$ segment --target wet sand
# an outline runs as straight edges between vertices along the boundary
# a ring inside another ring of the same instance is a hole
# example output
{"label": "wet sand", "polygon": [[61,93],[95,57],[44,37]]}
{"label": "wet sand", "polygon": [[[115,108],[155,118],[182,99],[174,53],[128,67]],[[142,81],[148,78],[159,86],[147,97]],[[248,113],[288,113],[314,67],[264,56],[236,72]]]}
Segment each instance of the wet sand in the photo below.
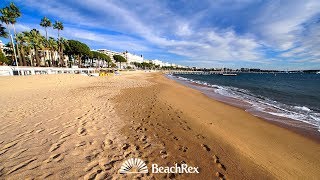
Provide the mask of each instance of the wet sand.
{"label": "wet sand", "polygon": [[[307,123],[288,118],[279,116],[277,116],[264,112],[258,111],[254,109],[252,109],[252,105],[249,103],[240,99],[238,99],[231,97],[224,96],[213,91],[213,88],[205,85],[199,84],[192,82],[185,81],[180,79],[166,76],[167,77],[176,81],[186,86],[200,91],[209,97],[214,99],[223,103],[225,103],[244,110],[249,113],[253,115],[276,125],[282,127],[311,139],[320,143],[320,134],[318,130],[318,127]],[[272,111],[272,109],[268,110]]]}
{"label": "wet sand", "polygon": [[134,155],[139,155],[150,163],[156,163],[162,165],[172,165],[176,162],[185,162],[193,166],[199,166],[201,170],[200,174],[187,174],[175,175],[152,174],[156,178],[197,179],[216,179],[220,178],[233,179],[315,179],[320,176],[320,147],[318,143],[293,132],[260,119],[238,108],[213,100],[200,92],[177,83],[161,75],[156,75],[149,80],[156,85],[147,87],[124,90],[122,96],[117,96],[116,103],[123,111],[117,111],[120,117],[127,120],[127,125],[121,130],[128,138],[129,144],[134,148],[138,147]]}
{"label": "wet sand", "polygon": [[[104,179],[130,179],[134,178],[151,179],[175,178],[180,179],[314,179],[320,176],[320,147],[318,143],[288,130],[259,119],[240,109],[216,101],[193,89],[186,87],[168,79],[159,73],[150,73],[138,72],[109,77],[87,77],[80,75],[59,75],[16,77],[0,77],[0,120],[0,179]],[[123,161],[131,157],[139,157],[147,163],[150,172],[152,162],[164,166],[170,166],[176,163],[186,163],[192,166],[199,166],[200,174],[134,174],[120,175],[118,171]]]}

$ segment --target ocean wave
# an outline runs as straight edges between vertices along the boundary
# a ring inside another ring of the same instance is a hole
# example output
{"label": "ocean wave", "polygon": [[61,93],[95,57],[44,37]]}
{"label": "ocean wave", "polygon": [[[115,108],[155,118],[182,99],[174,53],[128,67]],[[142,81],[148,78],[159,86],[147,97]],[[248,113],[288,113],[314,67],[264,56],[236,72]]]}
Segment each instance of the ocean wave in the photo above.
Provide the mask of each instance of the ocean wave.
{"label": "ocean wave", "polygon": [[311,111],[308,107],[304,106],[294,106],[295,109],[309,112]]}
{"label": "ocean wave", "polygon": [[287,118],[310,124],[314,126],[319,127],[320,132],[320,113],[314,111],[310,108],[305,106],[293,106],[281,103],[276,101],[260,95],[254,94],[248,90],[235,87],[218,85],[214,84],[210,84],[210,83],[192,79],[179,76],[172,76],[180,80],[198,84],[213,88],[213,92],[223,96],[238,99],[247,103],[251,105],[250,107],[250,111],[252,110],[270,114],[274,116]]}

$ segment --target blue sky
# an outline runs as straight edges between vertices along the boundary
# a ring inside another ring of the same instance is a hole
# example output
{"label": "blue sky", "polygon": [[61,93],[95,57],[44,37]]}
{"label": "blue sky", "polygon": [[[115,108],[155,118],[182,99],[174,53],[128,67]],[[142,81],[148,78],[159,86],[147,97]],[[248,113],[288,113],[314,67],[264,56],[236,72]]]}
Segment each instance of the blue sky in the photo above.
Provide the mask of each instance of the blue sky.
{"label": "blue sky", "polygon": [[[13,0],[21,9],[23,16],[18,19],[17,31],[25,31],[34,28],[40,29],[44,35],[44,30],[39,25],[40,20],[44,15],[53,21],[58,20],[64,23],[65,29],[61,35],[68,39],[75,39],[85,42],[93,49],[103,48],[118,51],[128,51],[137,54],[143,54],[146,59],[156,59],[184,65],[203,67],[228,67],[232,68],[249,67],[256,67],[264,69],[279,69],[283,70],[302,69],[320,69],[320,0],[275,0],[271,1],[263,0],[173,0],[83,0],[79,1],[71,0]],[[55,37],[58,33],[50,28],[49,35]],[[2,7],[11,2],[7,0],[1,0]]]}

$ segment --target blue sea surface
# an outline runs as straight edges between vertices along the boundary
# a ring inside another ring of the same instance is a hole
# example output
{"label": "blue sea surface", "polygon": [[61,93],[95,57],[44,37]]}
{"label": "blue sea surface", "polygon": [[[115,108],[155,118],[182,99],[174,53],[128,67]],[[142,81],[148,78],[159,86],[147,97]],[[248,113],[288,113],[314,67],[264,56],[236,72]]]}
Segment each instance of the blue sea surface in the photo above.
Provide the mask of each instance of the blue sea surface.
{"label": "blue sea surface", "polygon": [[304,122],[316,126],[320,126],[320,74],[296,73],[241,73],[236,76],[225,76],[216,74],[212,75],[199,75],[189,74],[173,75],[178,79],[192,82],[212,87],[212,91],[221,95],[239,99],[251,104],[251,107],[256,109],[256,110],[274,115]]}

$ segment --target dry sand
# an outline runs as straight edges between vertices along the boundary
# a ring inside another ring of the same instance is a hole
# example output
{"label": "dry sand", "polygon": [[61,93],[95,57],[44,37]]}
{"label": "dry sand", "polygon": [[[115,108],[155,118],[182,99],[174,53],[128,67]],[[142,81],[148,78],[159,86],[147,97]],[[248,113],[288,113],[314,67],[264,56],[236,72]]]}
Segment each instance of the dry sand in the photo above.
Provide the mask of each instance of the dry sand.
{"label": "dry sand", "polygon": [[[32,178],[41,179],[45,178],[58,179],[99,179],[118,178],[130,179],[134,178],[153,179],[173,178],[180,179],[216,179],[220,178],[233,179],[316,179],[320,177],[320,147],[318,143],[290,131],[266,122],[251,115],[242,110],[216,101],[209,98],[197,91],[186,87],[166,78],[162,75],[153,73],[130,73],[111,77],[87,77],[80,75],[60,75],[13,77],[0,77],[0,179],[21,179]],[[123,161],[130,157],[139,157],[147,162],[150,171],[150,164],[155,163],[164,166],[182,163],[200,167],[200,174],[152,174],[120,175],[118,171]]]}
{"label": "dry sand", "polygon": [[117,173],[118,169],[113,168],[113,163],[121,159],[123,151],[121,151],[122,139],[118,132],[125,122],[118,117],[114,110],[114,105],[111,101],[115,96],[120,94],[120,89],[145,86],[151,84],[144,80],[144,76],[140,76],[138,81],[126,77],[134,75],[103,77],[88,77],[80,75],[50,75],[15,77],[0,77],[0,179],[20,179],[31,178],[42,179],[46,178],[57,179],[68,179],[89,178],[95,176],[102,179],[113,173]]}

